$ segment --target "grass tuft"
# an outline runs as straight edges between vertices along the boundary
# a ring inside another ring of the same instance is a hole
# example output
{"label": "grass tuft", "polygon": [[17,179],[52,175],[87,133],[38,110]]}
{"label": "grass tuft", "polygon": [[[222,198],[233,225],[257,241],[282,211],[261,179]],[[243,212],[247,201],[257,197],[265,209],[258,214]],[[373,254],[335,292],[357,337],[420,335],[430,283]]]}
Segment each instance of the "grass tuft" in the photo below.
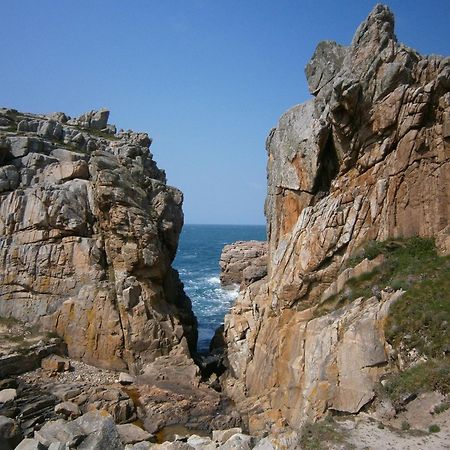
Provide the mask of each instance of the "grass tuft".
{"label": "grass tuft", "polygon": [[344,430],[339,430],[338,426],[330,415],[323,420],[313,423],[308,423],[303,426],[302,430],[302,434],[300,442],[300,448],[306,450],[321,450],[330,448],[329,444],[345,444],[348,449],[355,448],[346,442],[346,434]]}
{"label": "grass tuft", "polygon": [[448,402],[443,402],[435,406],[433,411],[435,415],[436,414],[440,414],[444,412],[450,408],[450,403]]}
{"label": "grass tuft", "polygon": [[438,391],[445,395],[450,392],[450,358],[431,360],[412,367],[402,372],[391,375],[384,386],[383,390],[387,393],[393,404],[396,409],[402,409],[404,399],[413,394],[417,394],[425,392]]}
{"label": "grass tuft", "polygon": [[436,433],[441,431],[440,427],[438,425],[434,424],[433,424],[429,426],[429,432],[432,433]]}

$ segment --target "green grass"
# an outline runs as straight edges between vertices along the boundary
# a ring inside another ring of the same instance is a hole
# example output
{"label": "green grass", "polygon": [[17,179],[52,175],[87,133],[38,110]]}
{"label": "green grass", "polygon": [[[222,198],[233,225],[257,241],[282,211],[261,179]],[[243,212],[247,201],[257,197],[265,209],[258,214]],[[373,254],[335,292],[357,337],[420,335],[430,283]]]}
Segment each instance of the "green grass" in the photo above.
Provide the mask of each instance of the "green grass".
{"label": "green grass", "polygon": [[418,257],[402,254],[399,260],[401,267],[395,271],[395,278],[400,281],[406,292],[399,301],[390,308],[389,315],[385,328],[386,338],[397,349],[401,347],[404,353],[414,349],[420,354],[428,358],[439,358],[444,357],[450,342],[450,258],[439,257],[436,253],[434,246],[422,247]]}
{"label": "green grass", "polygon": [[402,289],[407,292],[391,307],[385,329],[387,340],[397,349],[401,348],[406,352],[414,349],[421,355],[431,358],[441,358],[448,349],[450,338],[450,257],[441,257],[437,254],[433,240],[415,237],[405,240],[393,240],[382,242],[370,242],[356,253],[350,262],[356,264],[366,257],[372,259],[382,253],[385,255],[385,262],[369,273],[365,273],[360,277],[349,280],[343,292],[328,300],[321,308],[326,312],[349,303],[360,297],[368,298],[388,287],[395,290]]}
{"label": "green grass", "polygon": [[434,424],[433,424],[429,426],[429,432],[432,433],[436,433],[441,431],[440,427],[438,425]]}
{"label": "green grass", "polygon": [[361,262],[366,258],[370,260],[375,259],[378,255],[382,253],[386,253],[387,248],[389,247],[386,242],[372,241],[368,241],[364,246],[357,250],[353,256],[349,258],[347,263],[347,267],[354,267]]}
{"label": "green grass", "polygon": [[443,402],[438,405],[435,406],[433,411],[435,415],[436,414],[440,414],[449,409],[450,407],[450,403],[448,402]]}
{"label": "green grass", "polygon": [[114,134],[113,134],[92,128],[84,128],[76,125],[72,125],[72,127],[86,134],[112,141],[117,141],[120,139]]}
{"label": "green grass", "polygon": [[346,441],[346,434],[343,430],[339,430],[338,426],[331,416],[329,416],[323,420],[313,423],[308,423],[303,426],[302,430],[302,434],[300,442],[300,448],[304,450],[320,450],[329,448],[328,443],[345,445],[345,449],[350,449],[355,447],[349,445]]}
{"label": "green grass", "polygon": [[[322,315],[347,304],[360,297],[368,298],[388,287],[395,290],[402,289],[408,291],[402,300],[396,303],[392,313],[393,318],[387,329],[389,339],[396,339],[406,334],[406,330],[415,330],[423,324],[432,322],[436,325],[434,330],[436,337],[433,341],[445,341],[445,322],[450,322],[450,258],[439,257],[436,252],[433,240],[415,237],[406,240],[400,239],[381,242],[370,241],[355,254],[348,262],[348,266],[355,266],[365,258],[373,259],[382,253],[385,257],[385,261],[371,272],[364,274],[357,278],[350,279],[342,292],[330,298],[316,310],[316,315]],[[413,318],[417,322],[416,326],[411,327]],[[422,338],[417,336],[416,342]]]}
{"label": "green grass", "polygon": [[17,132],[17,125],[16,123],[12,123],[8,125],[6,129],[5,129],[1,131],[12,132]]}
{"label": "green grass", "polygon": [[8,328],[12,327],[12,326],[20,324],[20,322],[16,319],[12,317],[0,317],[0,325],[5,326]]}
{"label": "green grass", "polygon": [[365,258],[373,259],[381,253],[385,256],[384,262],[374,270],[348,282],[342,292],[329,300],[322,308],[339,307],[361,297],[369,298],[387,288],[405,290],[404,295],[391,306],[385,325],[386,340],[400,353],[405,361],[418,359],[409,355],[414,354],[426,361],[408,368],[403,372],[389,375],[384,390],[397,408],[401,407],[402,398],[411,394],[437,390],[445,394],[450,393],[450,358],[448,354],[450,347],[450,257],[441,257],[437,254],[433,239],[415,238],[391,240],[383,242],[370,242],[356,252],[355,256],[349,260],[349,266],[354,266]]}
{"label": "green grass", "polygon": [[402,399],[411,394],[419,394],[425,392],[438,391],[445,395],[450,392],[450,358],[435,359],[419,364],[399,373],[393,374],[388,378],[383,390],[388,395],[396,409],[402,408]]}
{"label": "green grass", "polygon": [[411,429],[411,428],[410,424],[406,421],[403,421],[401,424],[401,430],[403,431],[407,431]]}

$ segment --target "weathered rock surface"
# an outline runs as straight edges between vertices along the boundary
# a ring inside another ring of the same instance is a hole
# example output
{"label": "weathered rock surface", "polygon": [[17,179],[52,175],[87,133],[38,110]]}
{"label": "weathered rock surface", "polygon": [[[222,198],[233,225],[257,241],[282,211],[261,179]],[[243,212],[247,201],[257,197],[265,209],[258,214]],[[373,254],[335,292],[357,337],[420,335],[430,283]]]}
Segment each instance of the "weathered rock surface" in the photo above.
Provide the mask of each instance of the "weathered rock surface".
{"label": "weathered rock surface", "polygon": [[221,271],[220,278],[222,286],[239,285],[243,288],[256,281],[264,277],[267,273],[267,243],[262,241],[238,241],[231,244],[225,245],[222,251],[220,259],[220,265]]}
{"label": "weathered rock surface", "polygon": [[71,366],[70,365],[70,361],[66,358],[62,357],[58,355],[52,354],[47,357],[43,358],[41,362],[41,367],[46,370],[53,372],[59,372],[66,371],[70,370]]}
{"label": "weathered rock surface", "polygon": [[22,440],[22,434],[20,428],[15,420],[11,419],[11,418],[0,415],[0,448],[7,450],[15,448],[17,444]]}
{"label": "weathered rock surface", "polygon": [[67,348],[60,338],[51,337],[47,333],[37,331],[31,327],[14,320],[4,320],[0,318],[0,380],[14,374],[18,374],[35,369],[40,366],[42,359],[54,353],[63,353]]}
{"label": "weathered rock surface", "polygon": [[114,127],[106,125],[109,113],[105,110],[90,112],[77,119],[68,119],[62,112],[47,116],[20,113],[14,110],[0,109],[0,118],[7,124],[0,129],[0,317],[14,318],[56,333],[65,340],[70,356],[101,366],[138,372],[143,365],[173,350],[186,352],[196,346],[196,321],[177,274],[171,267],[183,221],[181,191],[166,185],[165,173],[157,167],[148,148],[151,142],[147,134],[128,132],[114,133]]}
{"label": "weathered rock surface", "polygon": [[270,424],[282,427],[284,421],[297,428],[306,420],[321,417],[328,408],[344,412],[357,412],[373,398],[373,385],[390,363],[390,350],[384,338],[383,325],[389,306],[401,293],[381,292],[381,298],[360,299],[351,304],[317,317],[319,304],[336,294],[352,273],[344,270],[349,259],[364,242],[392,237],[441,236],[440,249],[445,253],[450,221],[450,58],[421,55],[398,42],[395,36],[393,15],[387,7],[378,4],[358,29],[349,48],[329,42],[320,43],[306,71],[310,89],[315,98],[286,112],[267,138],[268,164],[268,193],[266,204],[269,250],[267,278],[251,284],[240,296],[231,312],[225,319],[225,338],[228,348],[229,369],[223,380],[224,388],[250,416],[249,429],[258,430]]}
{"label": "weathered rock surface", "polygon": [[150,441],[154,440],[154,436],[142,429],[135,425],[131,424],[122,424],[117,426],[121,441],[124,444],[132,444],[143,441]]}
{"label": "weathered rock surface", "polygon": [[120,438],[119,432],[111,416],[96,411],[85,414],[74,421],[67,422],[62,419],[45,423],[43,427],[37,432],[35,432],[35,439],[47,447],[53,444],[65,444],[69,447],[86,450],[89,449],[99,449],[122,450],[124,447]]}
{"label": "weathered rock surface", "polygon": [[147,367],[143,374],[137,380],[138,384],[135,391],[139,398],[138,414],[144,423],[144,428],[151,433],[155,432],[166,426],[175,425],[182,425],[192,429],[209,431],[241,425],[241,417],[234,410],[228,399],[205,384],[201,382],[199,369],[190,359],[183,355],[175,356],[161,357]]}

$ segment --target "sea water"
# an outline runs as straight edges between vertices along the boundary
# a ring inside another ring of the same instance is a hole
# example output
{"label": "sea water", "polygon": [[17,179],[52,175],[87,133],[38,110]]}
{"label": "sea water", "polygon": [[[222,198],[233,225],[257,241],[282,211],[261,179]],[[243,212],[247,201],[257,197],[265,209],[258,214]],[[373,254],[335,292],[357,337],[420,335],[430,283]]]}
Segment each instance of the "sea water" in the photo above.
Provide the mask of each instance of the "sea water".
{"label": "sea water", "polygon": [[224,245],[240,240],[244,241],[251,240],[266,240],[266,226],[252,225],[184,225],[181,235],[177,255],[173,265],[178,270],[186,292],[191,299],[194,312],[198,320],[198,351],[202,353],[208,351],[210,341],[215,331],[223,322],[224,316],[233,304],[238,294],[238,289],[225,289],[221,287],[219,278],[220,274],[219,262],[222,249]]}

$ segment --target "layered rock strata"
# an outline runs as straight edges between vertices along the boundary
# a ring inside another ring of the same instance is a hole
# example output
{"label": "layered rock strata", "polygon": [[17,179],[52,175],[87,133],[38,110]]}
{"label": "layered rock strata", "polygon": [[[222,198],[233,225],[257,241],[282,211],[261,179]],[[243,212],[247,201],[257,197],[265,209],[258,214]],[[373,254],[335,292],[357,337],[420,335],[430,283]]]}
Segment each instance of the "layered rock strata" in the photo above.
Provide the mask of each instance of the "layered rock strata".
{"label": "layered rock strata", "polygon": [[176,271],[171,267],[183,221],[181,191],[167,185],[164,171],[158,168],[149,150],[151,140],[146,133],[116,132],[115,127],[107,124],[109,112],[105,110],[93,111],[73,120],[62,113],[47,115],[24,114],[11,109],[0,109],[0,316],[19,320],[56,333],[65,340],[70,356],[104,367],[137,371],[145,364],[172,351],[185,354],[196,346],[196,321]]}
{"label": "layered rock strata", "polygon": [[262,241],[238,241],[231,244],[225,245],[222,251],[219,264],[221,269],[220,278],[222,286],[239,285],[243,288],[267,275],[267,243]]}
{"label": "layered rock strata", "polygon": [[[450,219],[450,58],[422,55],[398,42],[394,33],[394,17],[387,7],[378,4],[358,29],[349,47],[331,42],[320,42],[305,71],[313,99],[286,112],[267,138],[268,166],[268,193],[265,210],[267,219],[269,244],[268,277],[249,286],[240,296],[225,322],[229,369],[223,383],[225,390],[237,400],[242,408],[253,412],[253,428],[258,429],[280,417],[296,428],[306,420],[319,418],[328,409],[356,413],[374,397],[373,386],[391,362],[391,351],[384,337],[383,325],[390,305],[401,293],[386,292],[379,298],[360,299],[349,305],[318,316],[318,304],[339,290],[339,275],[343,272],[350,257],[365,241],[410,236],[445,236],[437,240],[447,242]],[[345,281],[352,274],[344,273],[340,279]]]}

